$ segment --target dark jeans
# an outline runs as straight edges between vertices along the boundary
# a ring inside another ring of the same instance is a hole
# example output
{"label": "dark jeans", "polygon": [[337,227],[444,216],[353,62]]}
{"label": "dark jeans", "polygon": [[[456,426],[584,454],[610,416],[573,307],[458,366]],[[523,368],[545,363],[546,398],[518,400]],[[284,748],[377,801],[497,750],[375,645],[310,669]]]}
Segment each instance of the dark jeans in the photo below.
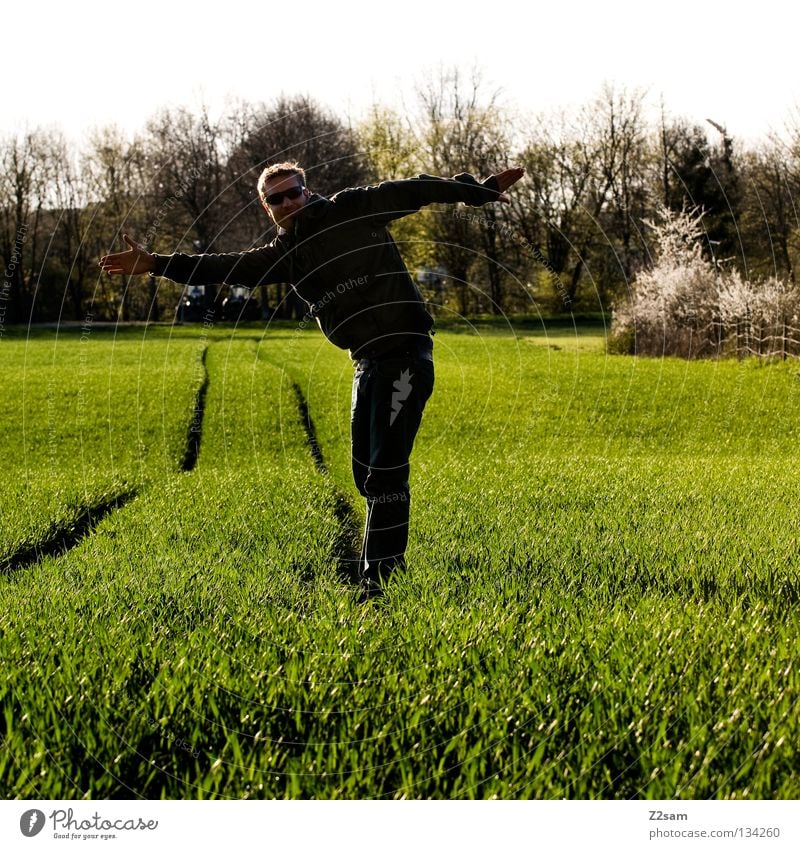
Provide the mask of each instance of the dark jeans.
{"label": "dark jeans", "polygon": [[404,356],[358,361],[354,377],[351,412],[352,460],[354,480],[359,491],[367,500],[367,515],[359,568],[362,579],[377,582],[387,579],[395,567],[403,564],[407,542],[410,510],[409,459],[425,405],[432,392],[434,383],[434,369],[431,355],[414,352]]}

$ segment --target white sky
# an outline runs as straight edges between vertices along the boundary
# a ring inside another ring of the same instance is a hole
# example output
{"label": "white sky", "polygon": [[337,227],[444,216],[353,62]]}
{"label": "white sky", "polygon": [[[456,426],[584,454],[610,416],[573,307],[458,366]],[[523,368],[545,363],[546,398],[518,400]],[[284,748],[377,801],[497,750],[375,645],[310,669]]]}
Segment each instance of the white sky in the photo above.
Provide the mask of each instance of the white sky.
{"label": "white sky", "polygon": [[[437,4],[435,0],[288,2],[229,0],[204,7],[198,3],[141,0],[135,3],[31,1],[6,10],[7,29],[3,41],[4,108],[0,114],[0,134],[38,125],[59,126],[70,136],[79,140],[91,125],[113,123],[129,131],[140,129],[148,116],[165,104],[196,106],[204,99],[213,113],[221,110],[225,95],[269,102],[278,94],[308,94],[343,117],[357,117],[374,101],[394,105],[414,102],[413,85],[440,65],[480,66],[490,88],[500,88],[507,105],[523,113],[581,106],[597,94],[603,81],[647,89],[649,102],[655,111],[662,95],[668,112],[701,122],[710,117],[744,140],[754,140],[782,127],[798,108],[797,14],[792,4],[766,0],[746,6],[705,0],[676,0],[651,7],[644,2],[548,0],[535,8],[520,0]],[[271,18],[293,22],[271,25]]]}

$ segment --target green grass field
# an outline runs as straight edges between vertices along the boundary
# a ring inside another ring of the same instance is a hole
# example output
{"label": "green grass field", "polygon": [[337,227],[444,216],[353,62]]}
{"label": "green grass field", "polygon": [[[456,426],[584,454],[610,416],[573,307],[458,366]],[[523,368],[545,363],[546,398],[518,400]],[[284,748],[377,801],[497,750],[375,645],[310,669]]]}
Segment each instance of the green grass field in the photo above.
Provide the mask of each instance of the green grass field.
{"label": "green grass field", "polygon": [[[436,334],[436,384],[412,458],[412,525],[407,568],[382,599],[361,605],[337,562],[359,535],[364,509],[350,480],[349,417],[352,365],[315,330],[255,327],[90,329],[7,334],[0,344],[4,367],[2,529],[0,784],[5,798],[770,798],[800,796],[798,645],[800,641],[800,492],[795,465],[800,366],[793,362],[648,360],[606,355],[602,328],[525,324],[513,329],[485,322],[452,326]],[[187,468],[186,448],[205,381],[200,456]],[[313,458],[300,401],[306,401],[326,469]]]}

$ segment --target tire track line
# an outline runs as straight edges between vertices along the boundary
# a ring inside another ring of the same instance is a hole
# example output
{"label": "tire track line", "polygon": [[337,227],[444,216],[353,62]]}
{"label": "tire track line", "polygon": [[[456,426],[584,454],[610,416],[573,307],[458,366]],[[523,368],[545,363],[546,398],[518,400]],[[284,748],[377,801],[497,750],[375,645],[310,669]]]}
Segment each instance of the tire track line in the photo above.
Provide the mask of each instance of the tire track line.
{"label": "tire track line", "polygon": [[[333,546],[333,553],[336,559],[338,573],[346,582],[357,584],[359,579],[358,572],[358,550],[360,543],[361,524],[357,512],[344,493],[334,487],[333,511],[338,524],[338,529]],[[326,477],[329,473],[305,396],[299,384],[293,380],[292,385],[310,453],[318,472]]]}
{"label": "tire track line", "polygon": [[[61,524],[52,526],[46,539],[38,543],[24,544],[0,561],[0,574],[6,574],[35,565],[48,556],[62,556],[77,546],[90,535],[98,524],[115,510],[121,509],[129,502],[139,495],[139,489],[130,489],[117,494],[96,505],[82,505],[76,518],[68,520]],[[206,395],[209,383],[209,376],[206,364],[207,345],[203,350],[201,361],[203,380],[195,396],[192,419],[189,426],[181,471],[188,472],[193,470],[199,457]]]}
{"label": "tire track line", "polygon": [[187,434],[186,447],[181,468],[183,472],[189,472],[194,469],[199,456],[205,407],[205,401],[209,383],[209,375],[206,360],[208,345],[203,349],[201,364],[203,379],[200,388],[196,392],[192,419]]}
{"label": "tire track line", "polygon": [[47,539],[39,543],[24,545],[5,559],[0,565],[0,572],[7,573],[35,565],[44,558],[50,556],[61,556],[79,544],[107,516],[113,511],[121,508],[139,494],[139,490],[133,489],[118,494],[92,507],[83,506],[78,516],[67,524],[58,525],[53,527]]}

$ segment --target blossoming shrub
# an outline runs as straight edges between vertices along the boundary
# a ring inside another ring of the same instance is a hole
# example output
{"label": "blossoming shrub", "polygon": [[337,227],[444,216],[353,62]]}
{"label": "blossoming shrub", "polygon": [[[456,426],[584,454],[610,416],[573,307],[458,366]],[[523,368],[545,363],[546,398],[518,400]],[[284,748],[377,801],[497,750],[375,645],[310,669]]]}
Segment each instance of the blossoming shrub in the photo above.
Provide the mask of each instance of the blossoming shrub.
{"label": "blossoming shrub", "polygon": [[704,357],[728,354],[742,356],[750,354],[800,356],[800,293],[797,288],[775,278],[758,281],[744,279],[737,270],[726,271],[714,266],[703,254],[702,213],[695,209],[677,212],[662,207],[659,222],[645,221],[656,233],[656,258],[653,267],[637,275],[626,300],[616,306],[613,316],[610,346],[613,351],[658,356]]}

